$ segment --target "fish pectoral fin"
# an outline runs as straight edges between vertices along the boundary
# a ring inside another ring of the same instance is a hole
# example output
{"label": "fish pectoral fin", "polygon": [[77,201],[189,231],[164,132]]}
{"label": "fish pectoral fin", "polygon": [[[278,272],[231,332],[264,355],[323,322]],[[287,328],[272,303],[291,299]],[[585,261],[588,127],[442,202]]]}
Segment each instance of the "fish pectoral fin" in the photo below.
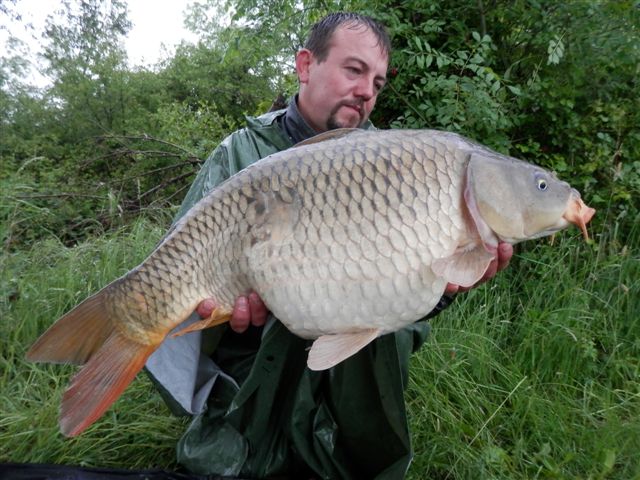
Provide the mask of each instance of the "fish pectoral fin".
{"label": "fish pectoral fin", "polygon": [[324,335],[314,341],[310,350],[307,364],[310,369],[316,371],[329,369],[356,353],[378,337],[380,332],[380,329],[366,329],[358,332]]}
{"label": "fish pectoral fin", "polygon": [[176,332],[171,335],[173,337],[178,337],[190,332],[202,330],[220,325],[231,320],[232,314],[232,310],[219,307],[213,311],[209,317],[195,322]]}
{"label": "fish pectoral fin", "polygon": [[432,269],[435,274],[443,278],[448,282],[463,287],[470,287],[479,281],[483,276],[492,261],[498,254],[487,251],[483,244],[478,244],[471,248],[460,248],[450,256],[435,260],[432,264]]}

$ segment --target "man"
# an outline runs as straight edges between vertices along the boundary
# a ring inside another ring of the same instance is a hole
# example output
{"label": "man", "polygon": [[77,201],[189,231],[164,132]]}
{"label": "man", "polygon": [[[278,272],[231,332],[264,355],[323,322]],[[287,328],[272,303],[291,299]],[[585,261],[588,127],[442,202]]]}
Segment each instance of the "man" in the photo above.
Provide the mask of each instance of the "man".
{"label": "man", "polygon": [[[403,399],[410,353],[422,344],[430,328],[423,320],[394,334],[384,336],[327,372],[312,372],[305,366],[309,342],[294,336],[269,315],[259,297],[254,293],[236,300],[231,329],[217,328],[168,340],[146,364],[172,406],[197,415],[178,445],[178,460],[192,472],[258,478],[283,475],[293,478],[403,478],[412,456]],[[182,206],[180,216],[221,181],[259,159],[322,132],[339,127],[372,128],[368,118],[385,83],[391,44],[384,29],[370,18],[354,14],[338,13],[327,16],[314,26],[305,47],[295,57],[300,90],[288,108],[248,120],[248,126],[225,139],[204,164]],[[487,274],[487,278],[506,265],[512,252],[504,246],[500,257]],[[216,305],[210,298],[199,305],[198,313],[205,318]],[[453,294],[458,288],[451,284],[446,291]],[[446,307],[449,296],[440,303]]]}

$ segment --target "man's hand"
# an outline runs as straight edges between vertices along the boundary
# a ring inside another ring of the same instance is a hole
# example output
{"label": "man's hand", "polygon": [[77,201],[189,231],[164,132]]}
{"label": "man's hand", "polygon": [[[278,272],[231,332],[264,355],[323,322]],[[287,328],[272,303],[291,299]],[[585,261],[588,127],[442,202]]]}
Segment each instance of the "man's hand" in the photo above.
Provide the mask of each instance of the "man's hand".
{"label": "man's hand", "polygon": [[449,283],[445,289],[445,293],[450,295],[462,292],[467,291],[492,278],[500,271],[507,267],[513,254],[513,248],[511,244],[505,243],[499,243],[498,248],[498,255],[496,259],[491,262],[483,277],[474,285],[470,287],[461,287],[457,285]]}
{"label": "man's hand", "polygon": [[[235,332],[240,333],[246,331],[250,324],[256,326],[261,326],[265,324],[268,312],[266,307],[257,293],[252,292],[247,296],[241,296],[236,299],[234,306],[232,318],[229,323],[231,327]],[[208,318],[216,307],[215,301],[209,298],[202,301],[195,310],[201,318]]]}

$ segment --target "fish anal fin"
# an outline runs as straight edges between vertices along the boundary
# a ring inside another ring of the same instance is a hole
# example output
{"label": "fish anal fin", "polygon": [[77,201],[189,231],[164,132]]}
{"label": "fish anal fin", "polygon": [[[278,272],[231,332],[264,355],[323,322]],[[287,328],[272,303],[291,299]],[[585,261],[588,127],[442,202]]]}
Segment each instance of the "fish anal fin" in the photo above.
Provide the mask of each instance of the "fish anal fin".
{"label": "fish anal fin", "polygon": [[317,371],[329,369],[337,364],[353,355],[377,338],[380,332],[380,329],[369,329],[356,332],[325,335],[320,337],[313,342],[308,358],[307,364],[309,369]]}
{"label": "fish anal fin", "polygon": [[451,255],[445,258],[437,259],[432,263],[431,268],[436,275],[443,278],[448,282],[463,287],[470,287],[477,283],[483,276],[487,270],[491,262],[498,254],[490,252],[482,244],[478,244],[470,248],[459,248]]}
{"label": "fish anal fin", "polygon": [[62,433],[67,436],[74,436],[78,435],[99,418],[122,393],[145,364],[146,360],[157,347],[157,345],[144,345],[133,341],[118,332],[114,332],[105,342],[101,349],[93,355],[83,368],[75,375],[63,396],[59,422]]}
{"label": "fish anal fin", "polygon": [[39,362],[83,364],[100,348],[113,331],[112,323],[104,306],[105,289],[85,300],[58,320],[43,334],[37,340],[31,347],[26,356],[29,361]]}
{"label": "fish anal fin", "polygon": [[176,332],[171,335],[173,337],[178,337],[190,332],[202,330],[220,325],[231,320],[232,314],[231,310],[219,307],[214,310],[208,318],[197,321]]}

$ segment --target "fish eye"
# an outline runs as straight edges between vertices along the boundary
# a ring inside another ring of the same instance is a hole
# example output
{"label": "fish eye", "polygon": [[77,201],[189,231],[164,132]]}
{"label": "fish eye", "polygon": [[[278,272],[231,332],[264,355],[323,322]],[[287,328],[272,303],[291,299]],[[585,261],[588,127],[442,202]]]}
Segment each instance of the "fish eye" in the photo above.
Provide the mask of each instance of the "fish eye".
{"label": "fish eye", "polygon": [[538,178],[537,181],[537,186],[538,190],[544,191],[548,188],[548,184],[546,180],[543,178]]}

